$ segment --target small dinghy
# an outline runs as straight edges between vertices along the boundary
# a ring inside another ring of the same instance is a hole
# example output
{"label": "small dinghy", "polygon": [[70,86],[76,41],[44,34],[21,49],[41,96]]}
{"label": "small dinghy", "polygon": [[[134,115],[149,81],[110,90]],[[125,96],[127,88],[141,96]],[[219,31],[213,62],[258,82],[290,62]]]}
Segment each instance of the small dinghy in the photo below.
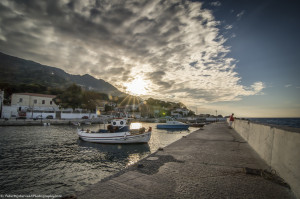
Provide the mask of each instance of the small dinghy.
{"label": "small dinghy", "polygon": [[141,126],[141,123],[133,123],[129,126],[126,119],[115,119],[113,120],[112,120],[110,125],[107,125],[107,129],[99,129],[97,132],[93,131],[81,129],[77,129],[77,133],[80,139],[81,139],[88,142],[105,143],[146,143],[150,140],[152,128],[150,126],[148,130]]}

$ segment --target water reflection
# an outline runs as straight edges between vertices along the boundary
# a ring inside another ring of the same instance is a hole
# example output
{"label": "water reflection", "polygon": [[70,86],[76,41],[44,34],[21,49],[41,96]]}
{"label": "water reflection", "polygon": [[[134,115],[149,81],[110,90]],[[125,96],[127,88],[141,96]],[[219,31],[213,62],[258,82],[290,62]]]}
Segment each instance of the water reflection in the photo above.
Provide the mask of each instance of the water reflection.
{"label": "water reflection", "polygon": [[86,151],[90,152],[94,150],[98,151],[99,153],[104,154],[104,159],[111,161],[125,162],[127,166],[131,165],[135,163],[140,159],[147,155],[148,154],[150,154],[150,148],[148,144],[149,143],[129,144],[102,144],[98,143],[86,142],[80,139],[78,139],[77,143],[80,148],[78,148],[82,151]]}
{"label": "water reflection", "polygon": [[130,154],[139,152],[140,153],[146,153],[150,152],[150,148],[148,144],[149,143],[133,144],[104,144],[88,142],[78,139],[77,142],[78,146],[80,146],[80,150],[90,150],[91,148],[94,149],[98,150],[100,152],[107,152],[119,154],[118,153]]}
{"label": "water reflection", "polygon": [[[25,194],[29,193],[50,194],[52,193],[65,195],[73,192],[82,190],[88,185],[93,184],[106,177],[113,174],[145,157],[149,154],[154,152],[160,147],[164,147],[188,134],[188,131],[173,131],[159,130],[155,128],[156,124],[152,123],[142,123],[146,129],[150,127],[153,129],[151,138],[148,144],[105,144],[85,142],[79,139],[76,133],[76,127],[72,126],[29,127],[0,127],[0,171],[0,185],[2,193]],[[96,130],[102,127],[101,125],[90,125],[88,128],[92,130]]]}
{"label": "water reflection", "polygon": [[134,164],[140,160],[141,158],[139,153],[133,153],[135,154],[130,154],[128,158],[128,161],[127,166],[133,165]]}

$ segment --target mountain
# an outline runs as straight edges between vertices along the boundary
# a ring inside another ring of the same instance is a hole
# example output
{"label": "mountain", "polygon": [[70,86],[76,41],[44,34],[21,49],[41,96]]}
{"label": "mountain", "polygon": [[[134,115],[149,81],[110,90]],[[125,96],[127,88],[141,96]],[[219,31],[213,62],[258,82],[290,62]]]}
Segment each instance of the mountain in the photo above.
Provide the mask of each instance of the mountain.
{"label": "mountain", "polygon": [[5,82],[13,84],[40,84],[45,86],[54,87],[64,87],[69,85],[73,83],[77,84],[84,88],[88,90],[94,90],[102,93],[106,93],[115,96],[124,96],[125,94],[120,91],[112,85],[105,81],[101,79],[97,79],[87,74],[82,76],[80,75],[72,75],[65,72],[64,70],[57,68],[40,64],[32,61],[26,60],[8,55],[0,52],[0,82]]}
{"label": "mountain", "polygon": [[107,82],[101,79],[97,79],[90,75],[86,74],[82,76],[80,75],[71,75],[68,77],[70,81],[75,83],[83,87],[88,90],[95,90],[97,91],[119,96],[124,94]]}

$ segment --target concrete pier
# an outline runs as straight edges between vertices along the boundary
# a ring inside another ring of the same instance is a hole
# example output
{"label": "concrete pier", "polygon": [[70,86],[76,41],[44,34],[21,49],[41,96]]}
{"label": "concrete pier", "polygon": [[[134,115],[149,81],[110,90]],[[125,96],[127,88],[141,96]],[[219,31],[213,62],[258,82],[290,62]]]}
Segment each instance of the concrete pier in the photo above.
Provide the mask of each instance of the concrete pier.
{"label": "concrete pier", "polygon": [[278,177],[268,172],[269,167],[248,144],[245,140],[238,135],[233,129],[229,129],[225,123],[215,123],[207,126],[202,130],[196,131],[142,160],[128,168],[87,188],[86,190],[76,193],[76,198],[174,198],[296,198],[286,184]]}

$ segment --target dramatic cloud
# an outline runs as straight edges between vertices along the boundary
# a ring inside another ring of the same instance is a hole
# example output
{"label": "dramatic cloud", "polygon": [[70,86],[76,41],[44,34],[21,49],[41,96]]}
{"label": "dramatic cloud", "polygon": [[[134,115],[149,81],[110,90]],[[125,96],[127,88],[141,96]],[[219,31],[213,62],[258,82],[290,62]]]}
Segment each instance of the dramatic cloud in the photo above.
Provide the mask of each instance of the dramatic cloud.
{"label": "dramatic cloud", "polygon": [[214,6],[221,6],[221,2],[217,1],[216,2],[212,2],[211,5]]}
{"label": "dramatic cloud", "polygon": [[292,84],[286,84],[285,87],[287,88],[292,86]]}
{"label": "dramatic cloud", "polygon": [[243,11],[242,11],[239,13],[237,15],[238,20],[242,19],[241,18],[245,13],[244,9]]}
{"label": "dramatic cloud", "polygon": [[[88,73],[94,76],[105,80],[122,89],[126,83],[130,82],[138,77],[146,82],[148,96],[169,100],[177,100],[189,104],[239,100],[244,96],[260,94],[265,85],[259,81],[248,87],[241,85],[239,75],[234,71],[236,62],[235,60],[227,56],[230,49],[224,45],[225,39],[220,33],[218,28],[219,22],[215,20],[211,11],[202,8],[202,3],[185,1],[161,1],[157,0],[149,1],[136,0],[124,1],[97,0],[81,1],[72,0],[58,1],[9,1],[1,0],[0,5],[0,50],[6,53],[64,69],[69,73],[78,74],[84,74]],[[219,6],[219,2],[214,2],[215,6]],[[243,13],[238,13],[238,17],[242,17]]]}
{"label": "dramatic cloud", "polygon": [[229,30],[233,28],[233,26],[231,25],[226,25],[224,28],[227,30]]}

